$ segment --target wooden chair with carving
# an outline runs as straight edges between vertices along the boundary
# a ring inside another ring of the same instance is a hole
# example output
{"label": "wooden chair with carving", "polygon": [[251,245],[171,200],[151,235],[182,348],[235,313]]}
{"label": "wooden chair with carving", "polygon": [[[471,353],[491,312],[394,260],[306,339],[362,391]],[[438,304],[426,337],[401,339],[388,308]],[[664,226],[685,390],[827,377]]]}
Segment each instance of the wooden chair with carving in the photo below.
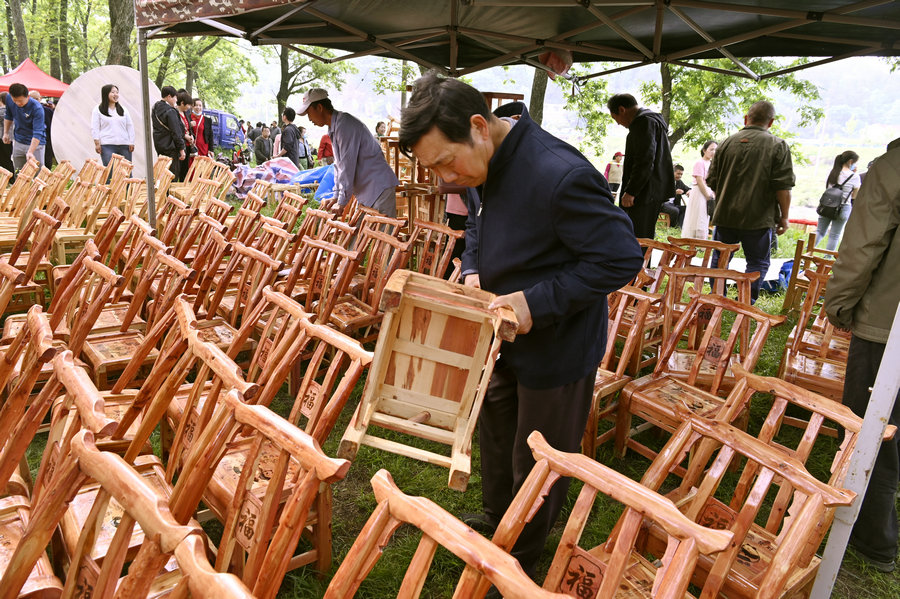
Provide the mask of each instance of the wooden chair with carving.
{"label": "wooden chair with carving", "polygon": [[689,265],[696,252],[673,244],[645,238],[637,238],[644,253],[644,258],[642,268],[642,277],[631,284],[636,286],[637,282],[644,283],[640,286],[647,291],[653,293],[659,292],[663,281],[662,268],[681,268]]}
{"label": "wooden chair with carving", "polygon": [[[536,464],[503,517],[493,537],[494,544],[509,552],[527,521],[541,503],[547,490],[562,477],[572,477],[584,483],[569,517],[543,585],[544,590],[563,593],[569,596],[608,597],[691,597],[688,586],[701,558],[713,558],[731,547],[733,534],[696,523],[681,513],[673,502],[623,475],[583,455],[561,452],[551,447],[540,433],[535,430],[528,439]],[[625,508],[606,541],[594,547],[583,548],[579,544],[597,495],[604,495]],[[657,526],[665,543],[648,551],[641,547],[643,531],[647,526]],[[707,589],[701,588],[705,598]]]}
{"label": "wooden chair with carving", "polygon": [[286,224],[287,231],[293,231],[303,214],[303,209],[308,203],[307,199],[297,194],[290,192],[284,191],[281,196],[272,217]]}
{"label": "wooden chair with carving", "polygon": [[210,318],[219,315],[230,325],[236,328],[242,319],[260,299],[263,288],[274,283],[277,274],[285,264],[256,249],[247,246],[239,242],[234,242],[231,258],[228,262],[225,270],[215,283],[215,292],[204,307]]}
{"label": "wooden chair with carving", "polygon": [[[735,538],[727,550],[714,557],[701,557],[692,582],[708,590],[708,596],[751,597],[808,596],[815,576],[818,560],[814,554],[828,529],[835,507],[850,505],[856,494],[815,479],[805,468],[797,454],[755,438],[724,422],[708,420],[684,411],[682,424],[643,477],[642,484],[657,491],[687,454],[689,459],[686,471],[677,488],[666,495],[690,519],[702,525],[732,532]],[[652,551],[664,547],[665,540],[652,524],[647,530],[645,550]],[[723,481],[733,465],[740,471],[739,491],[734,493],[731,484]],[[776,504],[766,517],[764,510],[765,498],[775,493]]]}
{"label": "wooden chair with carving", "polygon": [[335,244],[305,236],[301,241],[301,248],[297,259],[279,290],[302,304],[307,312],[315,315],[317,319],[326,322],[338,299],[345,294],[356,271],[360,260],[359,253]]}
{"label": "wooden chair with carving", "polygon": [[226,220],[227,230],[225,234],[225,238],[230,241],[240,241],[246,244],[252,243],[252,239],[255,235],[258,228],[258,221],[261,216],[261,211],[266,205],[266,201],[261,197],[251,191],[244,200],[243,204],[239,207],[234,216]]}
{"label": "wooden chair with carving", "polygon": [[[702,295],[694,293],[693,298],[662,346],[659,359],[653,373],[629,383],[620,393],[614,449],[621,457],[629,447],[652,460],[656,452],[634,439],[631,427],[632,415],[638,416],[648,423],[671,433],[679,426],[682,420],[681,412],[686,409],[697,415],[712,418],[717,417],[725,402],[723,398],[736,383],[732,365],[738,363],[747,370],[752,371],[763,349],[771,329],[784,321],[784,317],[770,315],[752,306],[717,295]],[[679,348],[680,342],[684,337],[698,340],[692,348]],[[726,315],[734,320],[729,327],[722,324]]]}
{"label": "wooden chair with carving", "polygon": [[[248,599],[253,595],[234,575],[214,572],[205,555],[208,540],[197,522],[182,525],[174,518],[168,502],[169,489],[159,487],[116,454],[98,450],[90,430],[81,430],[72,440],[69,454],[61,461],[59,474],[51,481],[41,512],[42,522],[35,518],[24,531],[24,541],[10,559],[10,571],[4,575],[2,586],[8,590],[21,587],[36,550],[42,550],[48,535],[40,526],[52,529],[67,501],[80,500],[83,494],[77,494],[88,484],[96,489],[83,503],[85,511],[83,525],[71,556],[63,596],[111,596],[115,592],[130,597],[161,597],[165,595],[204,597],[213,592],[218,596]],[[149,555],[162,557],[161,563],[145,558]],[[102,562],[98,557],[98,545],[102,550]],[[14,592],[2,597],[17,597]]]}
{"label": "wooden chair with carving", "polygon": [[[652,306],[659,303],[662,299],[660,295],[647,293],[635,287],[627,286],[619,290],[615,308],[611,310],[607,332],[606,351],[596,374],[592,401],[581,449],[585,455],[593,459],[599,446],[615,436],[615,427],[603,432],[599,432],[599,424],[601,420],[610,418],[614,420],[618,408],[617,395],[632,378],[624,373],[634,353],[640,349],[640,333],[643,329],[643,324]],[[627,337],[620,354],[616,354],[616,336],[613,332],[618,330],[627,313],[634,324],[633,333]],[[615,370],[611,369],[615,363]]]}
{"label": "wooden chair with carving", "polygon": [[404,268],[409,259],[408,245],[401,242],[395,237],[374,228],[363,227],[359,234],[359,261],[365,259],[365,263],[359,267],[363,269],[363,277],[354,294],[352,278],[346,293],[338,297],[334,302],[324,293],[320,305],[327,300],[327,304],[331,304],[330,313],[322,309],[317,312],[318,322],[330,324],[345,334],[359,337],[362,342],[374,340],[383,315],[380,305],[383,291],[390,276],[400,268]]}
{"label": "wooden chair with carving", "polygon": [[[188,283],[196,277],[196,272],[180,261],[162,251],[157,251],[155,257],[147,262],[143,269],[132,299],[116,332],[97,332],[96,327],[86,334],[82,354],[83,358],[90,366],[96,385],[102,390],[110,389],[116,379],[134,359],[134,351],[143,344],[144,334],[129,327],[143,306],[145,328],[153,327],[175,304],[176,300]],[[143,359],[144,370],[148,372],[159,354],[152,352]],[[155,299],[145,303],[145,299],[151,295]],[[132,384],[139,384],[141,379],[133,379]],[[151,294],[155,284],[156,293]]]}
{"label": "wooden chair with carving", "polygon": [[371,480],[378,504],[332,579],[324,595],[325,599],[347,599],[357,596],[357,592],[382,555],[384,547],[401,525],[410,524],[423,532],[413,558],[399,586],[397,597],[419,597],[431,567],[437,548],[441,546],[465,562],[466,566],[453,596],[477,598],[483,597],[492,583],[507,599],[562,599],[568,595],[545,591],[532,581],[512,556],[483,537],[427,498],[406,495],[395,485],[391,476],[386,470],[379,470]]}
{"label": "wooden chair with carving", "polygon": [[790,335],[781,360],[778,376],[784,380],[837,401],[841,401],[846,374],[847,356],[849,349],[849,340],[843,335],[837,334],[827,318],[820,318],[819,314],[824,313],[824,307],[819,304],[830,275],[812,271],[806,271],[803,278],[807,281],[807,288],[801,306],[797,323]]}
{"label": "wooden chair with carving", "polygon": [[[662,303],[663,321],[663,338],[667,338],[675,324],[690,302],[694,293],[705,294],[712,294],[731,298],[743,304],[751,305],[751,284],[761,276],[759,272],[744,273],[739,271],[725,269],[690,266],[679,268],[662,267],[666,283],[664,298]],[[692,338],[688,340],[690,347],[695,347],[698,339]]]}
{"label": "wooden chair with carving", "polygon": [[409,260],[410,267],[418,272],[442,278],[447,274],[456,244],[459,240],[464,238],[464,231],[458,231],[444,225],[428,221],[416,220],[414,232],[411,238],[411,256]]}
{"label": "wooden chair with carving", "polygon": [[[710,239],[678,238],[670,236],[667,242],[686,249],[695,251],[695,259],[699,260],[699,264],[693,264],[705,268],[728,268],[732,255],[740,249],[740,244],[728,244]],[[713,265],[713,256],[717,251],[719,256],[717,263]]]}

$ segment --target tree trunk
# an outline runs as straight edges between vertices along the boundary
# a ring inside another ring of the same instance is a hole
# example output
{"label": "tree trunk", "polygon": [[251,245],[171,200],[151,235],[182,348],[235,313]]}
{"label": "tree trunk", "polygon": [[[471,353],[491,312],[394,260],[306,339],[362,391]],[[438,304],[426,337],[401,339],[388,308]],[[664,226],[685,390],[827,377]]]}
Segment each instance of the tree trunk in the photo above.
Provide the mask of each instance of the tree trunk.
{"label": "tree trunk", "polygon": [[155,81],[156,86],[161,89],[164,85],[164,82],[167,75],[170,61],[177,39],[178,38],[169,38],[166,44],[166,48],[159,58],[160,62]]}
{"label": "tree trunk", "polygon": [[49,30],[49,74],[56,79],[61,79],[60,59],[59,55],[60,39],[59,35],[60,27],[58,6],[56,0],[51,0],[48,4],[49,18],[49,22],[48,26]]}
{"label": "tree trunk", "polygon": [[[661,114],[666,123],[670,123],[671,106],[672,96],[672,79],[671,68],[668,63],[660,62],[661,84],[661,95],[662,101],[661,110]],[[669,138],[670,148],[676,144],[684,134],[684,132],[673,131]]]}
{"label": "tree trunk", "polygon": [[71,62],[68,50],[68,0],[60,0],[60,11],[59,46],[62,80],[67,83],[72,82]]}
{"label": "tree trunk", "polygon": [[185,84],[184,88],[189,95],[193,96],[193,84],[196,77],[195,69],[191,66],[186,68]]}
{"label": "tree trunk", "polygon": [[280,116],[286,107],[288,98],[290,93],[290,63],[289,59],[291,50],[286,46],[281,46],[279,55],[280,61],[280,79],[279,88],[276,97],[278,109],[279,121],[280,123]]}
{"label": "tree trunk", "polygon": [[28,41],[22,13],[22,9],[20,0],[9,0],[9,7],[16,39],[17,43],[17,65],[30,57]]}
{"label": "tree trunk", "polygon": [[549,77],[546,70],[535,68],[531,92],[529,107],[529,115],[539,126],[542,122],[544,103],[547,85]]}
{"label": "tree trunk", "polygon": [[4,62],[3,66],[4,72],[7,72],[15,66],[16,49],[14,45],[14,39],[11,15],[8,1],[5,2],[6,8],[5,14],[6,34],[6,45],[4,49]]}
{"label": "tree trunk", "polygon": [[108,0],[110,20],[110,41],[109,52],[106,63],[107,65],[117,64],[131,67],[132,63],[131,49],[132,45],[132,32],[134,28],[135,17],[133,0]]}
{"label": "tree trunk", "polygon": [[407,88],[408,84],[407,71],[407,61],[402,59],[401,64],[401,110],[405,108],[407,104]]}

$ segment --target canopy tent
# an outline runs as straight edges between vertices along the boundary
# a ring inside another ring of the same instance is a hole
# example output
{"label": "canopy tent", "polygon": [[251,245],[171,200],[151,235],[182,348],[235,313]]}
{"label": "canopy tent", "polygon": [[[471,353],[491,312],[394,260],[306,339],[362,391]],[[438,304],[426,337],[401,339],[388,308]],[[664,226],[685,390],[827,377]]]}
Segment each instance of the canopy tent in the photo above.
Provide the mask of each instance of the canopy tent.
{"label": "canopy tent", "polygon": [[[550,70],[536,58],[549,51],[569,52],[575,62],[624,61],[636,66],[660,62],[692,66],[690,59],[727,58],[735,65],[727,72],[752,79],[776,76],[784,72],[754,73],[739,60],[744,57],[800,56],[821,58],[808,66],[859,55],[900,56],[900,4],[891,0],[867,0],[850,3],[845,0],[716,0],[418,0],[413,3],[402,0],[319,0],[292,2],[285,0],[223,0],[212,4],[203,0],[136,0],[136,20],[149,38],[207,35],[238,36],[259,45],[282,44],[330,63],[370,55],[407,59],[456,77],[499,65],[523,63]],[[330,60],[297,47],[301,44],[345,50],[348,54]]]}
{"label": "canopy tent", "polygon": [[30,58],[26,58],[22,63],[5,75],[0,76],[0,91],[8,91],[11,84],[22,83],[30,90],[36,90],[44,96],[59,98],[65,92],[69,85],[52,77],[40,69]]}

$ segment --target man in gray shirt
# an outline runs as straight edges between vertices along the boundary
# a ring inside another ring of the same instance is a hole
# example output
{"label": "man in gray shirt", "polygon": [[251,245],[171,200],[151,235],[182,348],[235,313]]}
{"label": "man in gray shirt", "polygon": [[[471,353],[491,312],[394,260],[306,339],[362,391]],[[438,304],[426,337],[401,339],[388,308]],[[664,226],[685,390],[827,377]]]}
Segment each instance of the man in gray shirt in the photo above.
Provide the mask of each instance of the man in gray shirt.
{"label": "man in gray shirt", "polygon": [[270,134],[270,130],[268,126],[262,127],[261,135],[254,140],[254,152],[257,164],[261,164],[271,159],[273,150],[273,143]]}
{"label": "man in gray shirt", "polygon": [[350,114],[334,110],[327,93],[324,89],[314,88],[305,93],[298,113],[306,116],[315,126],[327,126],[333,144],[335,176],[335,198],[323,203],[324,208],[338,214],[343,213],[351,197],[355,196],[360,204],[373,208],[390,217],[396,217],[396,186],[400,183],[386,161],[380,146],[365,124]]}

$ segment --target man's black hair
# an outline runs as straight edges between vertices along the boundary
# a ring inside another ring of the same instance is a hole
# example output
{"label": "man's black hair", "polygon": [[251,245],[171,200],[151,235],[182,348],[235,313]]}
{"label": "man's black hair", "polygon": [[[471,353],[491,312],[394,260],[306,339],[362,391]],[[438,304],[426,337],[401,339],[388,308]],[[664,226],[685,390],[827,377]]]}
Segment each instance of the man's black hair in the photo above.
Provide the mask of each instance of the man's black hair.
{"label": "man's black hair", "polygon": [[161,97],[164,98],[177,95],[176,89],[172,86],[166,86],[162,87],[160,91],[161,93]]}
{"label": "man's black hair", "polygon": [[290,122],[294,121],[296,117],[296,111],[290,107],[286,107],[283,112],[283,116]]}
{"label": "man's black hair", "polygon": [[607,101],[607,108],[611,114],[617,114],[620,107],[631,108],[638,106],[637,100],[631,94],[623,93],[614,95]]}
{"label": "man's black hair", "polygon": [[406,155],[410,156],[412,146],[435,127],[451,142],[471,144],[471,117],[477,114],[482,116],[490,122],[492,116],[484,97],[478,90],[456,79],[440,76],[432,70],[417,80],[413,93],[407,106],[402,112],[399,134],[399,148]]}

